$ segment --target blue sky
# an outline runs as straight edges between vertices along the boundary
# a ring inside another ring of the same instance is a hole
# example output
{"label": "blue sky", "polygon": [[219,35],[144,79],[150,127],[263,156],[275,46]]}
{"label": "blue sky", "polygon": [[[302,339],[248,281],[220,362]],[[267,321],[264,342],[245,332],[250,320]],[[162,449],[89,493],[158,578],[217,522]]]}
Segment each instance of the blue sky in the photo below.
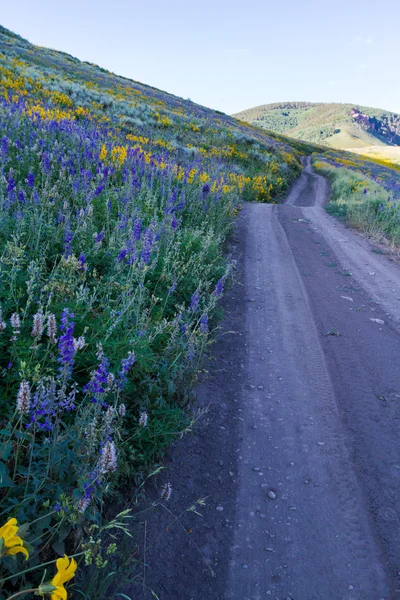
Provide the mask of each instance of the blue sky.
{"label": "blue sky", "polygon": [[332,0],[328,3],[321,0],[204,0],[197,2],[178,0],[56,0],[1,0],[0,23],[36,44],[66,51],[81,59],[91,61],[117,73],[228,113],[275,101],[294,100],[347,102],[392,110],[400,113],[400,79],[399,75],[400,39],[398,28],[400,21],[400,0]]}

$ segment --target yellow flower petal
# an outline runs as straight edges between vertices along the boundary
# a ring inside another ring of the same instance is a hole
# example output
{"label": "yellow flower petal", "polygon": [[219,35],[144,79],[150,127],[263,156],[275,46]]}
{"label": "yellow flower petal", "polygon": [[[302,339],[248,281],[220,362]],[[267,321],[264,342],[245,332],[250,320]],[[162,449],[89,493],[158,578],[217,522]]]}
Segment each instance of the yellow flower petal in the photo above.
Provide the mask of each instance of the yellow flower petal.
{"label": "yellow flower petal", "polygon": [[52,584],[56,586],[61,586],[65,583],[70,580],[74,577],[77,566],[76,562],[72,557],[71,561],[66,555],[62,558],[59,558],[56,562],[56,566],[58,571],[52,580]]}
{"label": "yellow flower petal", "polygon": [[7,555],[15,555],[19,553],[23,553],[24,554],[26,558],[25,560],[28,560],[29,556],[29,554],[27,550],[21,545],[15,545],[15,546],[8,548],[6,552]]}
{"label": "yellow flower petal", "polygon": [[62,586],[57,586],[56,590],[51,594],[51,600],[67,600],[67,593],[64,587]]}
{"label": "yellow flower petal", "polygon": [[7,546],[9,545],[9,540],[13,538],[18,531],[18,527],[16,518],[11,518],[7,523],[0,528],[0,538],[4,538],[4,545]]}

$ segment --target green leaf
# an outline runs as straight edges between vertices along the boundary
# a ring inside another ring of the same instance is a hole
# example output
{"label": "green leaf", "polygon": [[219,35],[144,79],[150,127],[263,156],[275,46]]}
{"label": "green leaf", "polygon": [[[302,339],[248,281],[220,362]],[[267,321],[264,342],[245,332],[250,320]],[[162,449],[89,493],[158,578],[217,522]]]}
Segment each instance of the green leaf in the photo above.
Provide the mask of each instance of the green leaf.
{"label": "green leaf", "polygon": [[0,459],[6,461],[7,461],[11,453],[12,449],[12,443],[13,442],[9,441],[8,442],[4,442],[0,444]]}
{"label": "green leaf", "polygon": [[2,462],[0,462],[0,487],[15,487],[15,486],[12,480],[9,476],[8,471],[6,465]]}
{"label": "green leaf", "polygon": [[65,545],[63,541],[58,539],[53,543],[51,547],[59,556],[64,556],[65,552]]}

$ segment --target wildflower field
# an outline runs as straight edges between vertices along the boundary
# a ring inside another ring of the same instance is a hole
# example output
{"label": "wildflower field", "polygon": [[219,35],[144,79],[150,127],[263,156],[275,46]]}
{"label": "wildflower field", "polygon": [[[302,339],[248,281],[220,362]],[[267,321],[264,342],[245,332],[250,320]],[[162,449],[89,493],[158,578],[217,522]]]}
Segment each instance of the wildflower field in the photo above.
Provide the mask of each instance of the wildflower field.
{"label": "wildflower field", "polygon": [[400,166],[384,159],[374,159],[348,153],[330,150],[323,153],[314,153],[313,158],[314,168],[330,180],[332,189],[331,200],[327,207],[328,212],[344,218],[352,225],[379,239],[386,240],[394,246],[400,246]]}
{"label": "wildflower field", "polygon": [[[108,598],[108,578],[117,555],[116,532],[128,533],[129,510],[112,514],[112,500],[134,494],[172,439],[190,427],[190,419],[184,410],[218,315],[218,303],[233,268],[225,254],[225,244],[243,200],[274,202],[300,172],[299,152],[291,146],[227,116],[126,79],[62,53],[39,48],[0,27],[0,465],[1,549],[0,595],[5,598],[40,595],[56,599],[69,597]],[[165,500],[171,492],[167,485],[163,493]],[[100,570],[104,572],[103,583],[98,583]]]}

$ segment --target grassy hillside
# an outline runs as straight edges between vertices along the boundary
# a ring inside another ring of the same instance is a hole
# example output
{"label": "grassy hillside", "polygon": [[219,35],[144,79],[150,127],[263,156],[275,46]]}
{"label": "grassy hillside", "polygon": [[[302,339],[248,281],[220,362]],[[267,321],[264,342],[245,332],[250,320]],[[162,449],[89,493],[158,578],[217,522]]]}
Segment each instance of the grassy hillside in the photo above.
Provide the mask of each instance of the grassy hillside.
{"label": "grassy hillside", "polygon": [[350,225],[360,229],[368,235],[385,243],[389,243],[397,249],[400,245],[400,165],[394,163],[392,156],[387,159],[362,157],[353,153],[347,153],[335,150],[330,150],[322,153],[313,153],[313,160],[314,168],[329,179],[331,183],[331,198],[327,208],[328,212],[345,219]]}
{"label": "grassy hillside", "polygon": [[[300,151],[310,150],[304,143],[290,143],[232,118],[148,86],[118,76],[61,52],[40,48],[1,27],[0,38],[0,501],[4,522],[11,516],[22,526],[14,550],[2,547],[0,573],[0,588],[6,597],[26,586],[36,588],[42,579],[44,562],[52,579],[58,555],[75,555],[79,562],[76,597],[109,598],[108,588],[121,580],[113,532],[124,531],[125,513],[113,519],[112,506],[105,512],[104,502],[120,498],[120,491],[141,483],[171,441],[191,426],[184,409],[218,316],[218,305],[233,268],[224,254],[225,243],[242,200],[276,202],[300,171]],[[24,569],[20,555],[28,557],[27,574],[16,575]],[[17,525],[10,521],[7,531],[17,533]],[[162,492],[162,501],[168,500],[169,486]]]}
{"label": "grassy hillside", "polygon": [[386,111],[350,104],[332,104],[297,102],[288,102],[260,106],[237,113],[235,117],[266,129],[286,134],[305,141],[321,144],[337,148],[350,149],[357,149],[372,146],[400,145],[400,115]]}

